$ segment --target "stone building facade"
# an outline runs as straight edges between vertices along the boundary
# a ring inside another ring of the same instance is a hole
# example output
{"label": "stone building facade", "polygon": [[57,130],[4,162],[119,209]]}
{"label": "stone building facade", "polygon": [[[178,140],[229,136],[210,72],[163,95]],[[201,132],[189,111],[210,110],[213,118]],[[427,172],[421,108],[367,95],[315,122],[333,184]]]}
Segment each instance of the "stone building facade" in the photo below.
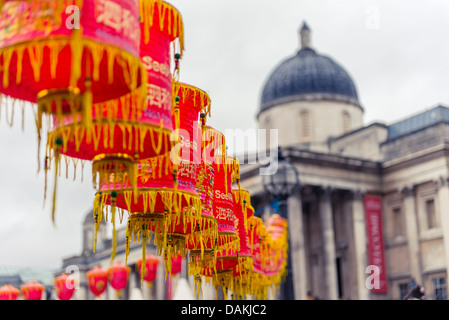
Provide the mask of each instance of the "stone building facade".
{"label": "stone building facade", "polygon": [[[278,141],[283,153],[298,169],[301,188],[289,200],[288,212],[293,274],[296,299],[305,299],[308,291],[323,299],[401,299],[413,283],[423,284],[429,299],[447,299],[447,280],[449,264],[449,165],[449,109],[443,105],[431,108],[392,124],[379,123],[363,124],[364,110],[359,101],[355,86],[349,74],[331,58],[317,53],[311,44],[311,30],[305,23],[300,30],[301,47],[297,54],[281,62],[269,77],[263,89],[260,109],[257,116],[260,129],[279,129]],[[387,291],[377,294],[367,287],[370,244],[368,240],[365,201],[365,195],[379,196],[382,200],[382,215],[383,249],[387,280]],[[263,187],[259,164],[254,159],[255,155],[241,156],[241,185],[252,194],[252,205],[263,218],[272,213],[272,206]]]}

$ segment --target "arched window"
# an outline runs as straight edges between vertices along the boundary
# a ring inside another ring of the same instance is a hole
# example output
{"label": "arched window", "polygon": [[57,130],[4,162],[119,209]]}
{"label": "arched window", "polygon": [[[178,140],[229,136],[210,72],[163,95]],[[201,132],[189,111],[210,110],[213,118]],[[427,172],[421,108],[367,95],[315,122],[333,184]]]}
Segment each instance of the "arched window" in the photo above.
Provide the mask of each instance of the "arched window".
{"label": "arched window", "polygon": [[345,133],[351,130],[351,118],[350,114],[346,111],[343,111],[342,115],[343,131]]}
{"label": "arched window", "polygon": [[310,139],[311,136],[310,119],[309,111],[305,110],[301,110],[299,114],[299,127],[301,140],[306,140]]}

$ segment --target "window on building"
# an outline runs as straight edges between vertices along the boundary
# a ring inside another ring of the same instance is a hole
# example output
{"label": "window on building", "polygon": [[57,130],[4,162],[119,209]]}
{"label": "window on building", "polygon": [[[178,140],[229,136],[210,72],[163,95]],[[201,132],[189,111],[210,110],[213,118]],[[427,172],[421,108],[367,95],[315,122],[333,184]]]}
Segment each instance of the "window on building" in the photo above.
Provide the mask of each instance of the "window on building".
{"label": "window on building", "polygon": [[436,226],[436,221],[435,206],[434,199],[429,199],[425,201],[425,212],[427,220],[427,225],[428,229],[435,228]]}
{"label": "window on building", "polygon": [[350,131],[351,129],[351,119],[350,115],[347,111],[343,111],[342,115],[343,127],[343,131],[344,133]]}
{"label": "window on building", "polygon": [[445,278],[444,277],[440,277],[438,278],[434,278],[433,281],[433,289],[434,299],[437,300],[447,300],[447,294]]}
{"label": "window on building", "polygon": [[403,300],[407,293],[408,293],[409,289],[409,283],[407,282],[403,283],[399,283],[398,285],[399,297],[400,300]]}
{"label": "window on building", "polygon": [[310,119],[309,112],[305,110],[304,110],[299,113],[300,120],[300,134],[302,139],[309,139],[310,137]]}
{"label": "window on building", "polygon": [[404,235],[403,234],[403,220],[402,211],[400,207],[397,207],[393,209],[393,236],[395,237]]}

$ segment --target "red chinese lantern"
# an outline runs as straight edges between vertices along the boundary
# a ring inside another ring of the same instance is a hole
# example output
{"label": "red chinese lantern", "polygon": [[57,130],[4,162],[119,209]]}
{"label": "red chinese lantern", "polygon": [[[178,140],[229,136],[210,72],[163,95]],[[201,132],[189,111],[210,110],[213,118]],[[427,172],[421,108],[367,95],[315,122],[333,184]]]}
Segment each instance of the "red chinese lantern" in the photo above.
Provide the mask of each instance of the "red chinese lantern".
{"label": "red chinese lantern", "polygon": [[[66,116],[73,118],[88,135],[92,122],[93,104],[126,97],[135,102],[134,108],[141,114],[145,102],[147,86],[146,72],[143,64],[139,57],[140,36],[139,29],[139,1],[111,0],[102,1],[88,0],[49,0],[44,3],[40,1],[5,1],[0,13],[0,63],[2,67],[0,71],[0,95],[37,104],[37,117],[36,121],[39,144],[42,136],[43,115],[53,116],[54,126],[65,127]],[[54,137],[49,135],[46,167],[51,159],[55,158],[55,169],[59,166],[61,147],[68,136],[64,135]],[[72,132],[71,137],[79,139],[82,132]]]}
{"label": "red chinese lantern", "polygon": [[173,200],[174,204],[172,209],[168,210],[166,228],[166,248],[163,255],[167,258],[179,253],[185,258],[187,250],[186,242],[199,242],[217,231],[213,229],[214,223],[210,224],[210,219],[202,219],[202,206],[200,195],[197,191],[197,171],[201,157],[201,124],[198,119],[201,112],[203,121],[210,110],[211,101],[207,93],[197,87],[183,83],[175,82],[174,87],[175,102],[174,111],[174,120],[178,143],[173,148],[171,154],[172,161],[177,174],[174,181],[175,187]]}
{"label": "red chinese lantern", "polygon": [[17,300],[17,299],[20,294],[20,290],[11,285],[5,285],[0,288],[0,300]]}
{"label": "red chinese lantern", "polygon": [[235,228],[235,220],[232,187],[232,183],[237,182],[240,189],[240,182],[239,163],[237,159],[226,155],[226,144],[224,135],[217,130],[209,126],[205,126],[203,133],[203,153],[202,158],[204,162],[212,164],[214,175],[214,187],[213,192],[214,196],[213,205],[213,214],[217,222],[218,236],[216,245],[227,250],[232,250],[237,253],[239,249],[239,239],[238,234]]}
{"label": "red chinese lantern", "polygon": [[21,286],[21,290],[25,300],[41,300],[42,298],[42,293],[45,289],[45,287],[40,283],[36,281],[30,281]]}
{"label": "red chinese lantern", "polygon": [[108,272],[99,266],[97,266],[87,272],[86,274],[90,291],[98,298],[105,291],[107,287],[108,276]]}
{"label": "red chinese lantern", "polygon": [[[166,294],[166,300],[171,300],[172,298],[172,280],[171,276],[176,275],[180,273],[182,269],[182,263],[183,255],[179,254],[175,256],[171,256],[167,259],[165,259],[166,267],[165,265],[166,278],[167,282],[166,283],[167,287]],[[167,272],[169,276],[167,280]]]}
{"label": "red chinese lantern", "polygon": [[156,279],[157,271],[160,261],[156,256],[149,254],[148,254],[143,258],[145,259],[139,259],[136,264],[137,269],[141,276],[143,282],[143,280],[144,280],[150,284]]}
{"label": "red chinese lantern", "polygon": [[251,204],[250,194],[247,190],[240,188],[242,189],[233,189],[234,199],[234,204],[236,215],[237,225],[237,229],[239,233],[240,247],[237,264],[233,266],[233,282],[231,288],[234,294],[234,295],[245,296],[247,294],[251,294],[250,287],[251,275],[253,267],[253,259],[250,248],[247,230],[247,218],[253,214],[254,210]]}
{"label": "red chinese lantern", "polygon": [[218,241],[217,245],[223,250],[228,251],[238,252],[240,246],[238,233],[236,230],[235,224],[234,199],[232,191],[232,183],[235,181],[239,181],[239,164],[236,158],[227,156],[224,163],[214,162],[214,215],[218,224]]}
{"label": "red chinese lantern", "polygon": [[57,295],[60,300],[70,300],[72,297],[74,293],[75,289],[75,281],[72,276],[71,276],[67,274],[62,274],[55,278],[54,282],[56,290]]}
{"label": "red chinese lantern", "polygon": [[[211,136],[217,131],[207,130],[208,128],[205,124],[205,119],[206,113],[201,113],[202,127],[201,162],[197,167],[197,180],[196,187],[201,199],[202,207],[201,218],[203,222],[207,227],[209,231],[206,236],[199,238],[191,238],[186,243],[186,248],[189,249],[189,275],[194,276],[195,291],[198,295],[198,297],[202,297],[202,282],[203,268],[214,269],[216,264],[218,233],[218,224],[214,214],[214,168],[213,164],[216,158],[210,156],[211,155],[219,154],[223,149],[223,143],[216,143],[225,137],[218,134]],[[206,152],[209,152],[209,157],[207,156]],[[218,151],[213,149],[218,147]]]}
{"label": "red chinese lantern", "polygon": [[239,236],[239,250],[235,251],[231,249],[219,248],[216,259],[217,260],[215,268],[217,274],[213,274],[212,269],[207,269],[203,271],[205,275],[212,277],[212,284],[217,287],[221,287],[226,297],[229,290],[237,294],[245,294],[249,292],[247,287],[250,280],[250,275],[253,268],[253,260],[249,244],[246,226],[247,208],[251,206],[249,202],[250,199],[249,194],[245,189],[232,189],[234,212],[235,216],[234,220],[235,228]]}
{"label": "red chinese lantern", "polygon": [[[217,249],[216,245],[218,240],[218,230],[217,221],[213,214],[213,201],[214,196],[213,192],[214,184],[214,174],[213,165],[203,162],[198,166],[197,183],[197,189],[200,194],[202,206],[202,221],[205,221],[210,229],[208,235],[198,239],[193,238],[186,242],[186,248],[189,249],[189,275],[193,275],[196,281],[201,281],[201,267],[214,268],[216,261],[216,255]],[[201,283],[196,283],[199,289],[201,287]]]}
{"label": "red chinese lantern", "polygon": [[[139,167],[156,164],[165,172],[172,169],[169,159],[169,152],[173,144],[170,138],[173,129],[172,110],[172,75],[170,71],[170,43],[174,43],[177,38],[180,43],[180,54],[176,56],[178,60],[183,51],[183,26],[180,14],[173,6],[161,1],[141,0],[141,39],[140,56],[147,71],[148,90],[145,109],[140,116],[133,115],[133,107],[119,101],[111,101],[97,108],[102,112],[100,116],[93,116],[94,126],[91,136],[98,138],[89,140],[89,136],[85,136],[84,140],[67,141],[69,147],[61,152],[75,158],[88,159],[93,160],[92,166],[94,185],[101,193],[96,194],[103,197],[103,204],[111,207],[115,235],[115,208],[128,209],[128,205],[115,196],[118,192],[120,198],[129,191],[133,191],[133,203],[137,204],[139,200],[138,189],[143,186],[139,178]],[[111,262],[115,254],[116,242],[114,236],[113,251],[111,257]],[[109,141],[105,144],[100,143],[102,134]],[[101,216],[96,219],[101,222]]]}
{"label": "red chinese lantern", "polygon": [[126,288],[128,281],[130,270],[130,268],[124,265],[119,262],[115,262],[111,267],[109,267],[107,271],[109,284],[116,290],[117,296],[120,296],[120,291]]}
{"label": "red chinese lantern", "polygon": [[177,254],[179,255],[173,256],[170,258],[171,264],[169,271],[171,275],[176,275],[180,273],[182,269],[182,263],[183,257],[181,254]]}
{"label": "red chinese lantern", "polygon": [[248,219],[248,229],[247,229],[249,240],[251,253],[253,258],[253,269],[250,278],[250,290],[251,294],[255,295],[257,299],[262,300],[266,299],[267,295],[267,290],[271,285],[269,275],[265,274],[267,262],[269,258],[267,250],[267,240],[268,234],[261,218],[253,216]]}
{"label": "red chinese lantern", "polygon": [[288,238],[288,221],[277,214],[273,214],[265,223],[266,229],[269,236],[269,259],[266,273],[271,274],[271,281],[274,286],[279,286],[281,282],[287,274]]}
{"label": "red chinese lantern", "polygon": [[[139,3],[135,1],[113,0],[102,1],[86,0],[50,0],[46,2],[6,0],[1,9],[0,30],[2,34],[0,45],[0,57],[3,67],[0,73],[3,80],[0,89],[2,94],[18,99],[40,104],[40,100],[44,99],[46,105],[39,105],[40,112],[58,113],[65,111],[52,109],[52,102],[73,101],[86,93],[86,79],[90,78],[91,100],[94,102],[110,100],[127,94],[145,84],[143,66],[138,56],[139,48]],[[92,105],[82,105],[82,110],[74,110],[88,117],[90,112],[83,112]],[[67,110],[68,114],[73,110]]]}
{"label": "red chinese lantern", "polygon": [[[184,258],[187,252],[185,243],[188,238],[207,236],[211,230],[209,222],[201,219],[201,199],[196,190],[196,173],[197,165],[192,160],[195,156],[196,141],[186,138],[200,136],[200,130],[197,123],[200,111],[205,110],[210,106],[210,100],[205,92],[192,86],[182,84],[174,86],[178,99],[175,112],[179,117],[175,116],[176,129],[182,129],[180,136],[180,145],[185,146],[175,150],[179,153],[184,152],[180,157],[181,161],[173,163],[171,158],[174,152],[158,157],[140,161],[137,176],[137,193],[131,189],[116,190],[113,194],[108,184],[102,186],[102,193],[97,195],[95,203],[96,212],[102,212],[109,203],[114,202],[116,207],[127,210],[129,214],[127,229],[127,248],[129,248],[129,242],[142,238],[143,250],[144,255],[146,243],[150,241],[154,232],[158,255],[163,255],[166,262],[165,267],[170,266],[169,257],[180,252]],[[201,227],[202,233],[195,234]],[[137,194],[138,201],[132,201]],[[183,162],[186,157],[189,163]]]}

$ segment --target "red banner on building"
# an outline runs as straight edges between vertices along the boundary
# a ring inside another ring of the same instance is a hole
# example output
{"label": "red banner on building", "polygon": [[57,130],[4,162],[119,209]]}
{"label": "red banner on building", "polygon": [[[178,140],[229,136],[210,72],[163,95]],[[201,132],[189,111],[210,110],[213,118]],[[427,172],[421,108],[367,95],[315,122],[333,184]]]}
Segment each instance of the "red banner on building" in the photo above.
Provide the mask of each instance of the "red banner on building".
{"label": "red banner on building", "polygon": [[373,293],[387,293],[388,290],[387,276],[384,249],[382,216],[382,197],[371,195],[366,195],[364,200],[366,220],[368,243],[369,262],[370,266],[369,270],[370,274],[370,278],[367,284]]}

